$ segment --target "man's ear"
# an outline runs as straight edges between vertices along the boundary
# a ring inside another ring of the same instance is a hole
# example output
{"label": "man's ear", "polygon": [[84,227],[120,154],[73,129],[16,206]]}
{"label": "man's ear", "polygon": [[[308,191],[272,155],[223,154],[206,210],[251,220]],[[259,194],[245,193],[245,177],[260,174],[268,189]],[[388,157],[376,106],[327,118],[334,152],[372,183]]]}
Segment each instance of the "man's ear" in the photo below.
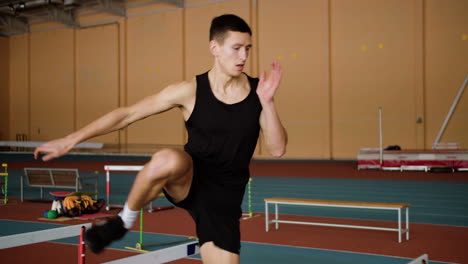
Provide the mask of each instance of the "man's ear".
{"label": "man's ear", "polygon": [[210,52],[213,56],[217,56],[219,45],[219,43],[214,39],[209,42],[209,48]]}

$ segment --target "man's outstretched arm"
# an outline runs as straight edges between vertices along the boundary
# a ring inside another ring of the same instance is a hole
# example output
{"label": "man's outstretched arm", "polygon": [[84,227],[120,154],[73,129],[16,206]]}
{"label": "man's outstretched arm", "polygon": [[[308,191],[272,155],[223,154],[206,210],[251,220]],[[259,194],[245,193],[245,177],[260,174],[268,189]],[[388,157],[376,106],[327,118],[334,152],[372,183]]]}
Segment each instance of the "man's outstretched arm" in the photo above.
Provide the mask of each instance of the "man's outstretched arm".
{"label": "man's outstretched arm", "polygon": [[187,94],[187,83],[172,85],[167,87],[158,93],[145,98],[131,106],[118,108],[97,119],[84,127],[62,138],[47,142],[35,149],[34,156],[37,159],[40,153],[47,153],[41,158],[44,162],[64,155],[70,151],[75,145],[91,138],[109,133],[126,127],[134,122],[145,118],[154,114],[164,112],[178,106]]}

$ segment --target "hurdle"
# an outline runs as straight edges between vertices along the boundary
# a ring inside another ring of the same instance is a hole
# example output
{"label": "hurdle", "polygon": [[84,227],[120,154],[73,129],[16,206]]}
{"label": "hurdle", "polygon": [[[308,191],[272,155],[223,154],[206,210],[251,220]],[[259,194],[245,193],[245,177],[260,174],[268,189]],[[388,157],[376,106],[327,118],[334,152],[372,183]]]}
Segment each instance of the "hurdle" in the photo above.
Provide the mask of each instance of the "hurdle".
{"label": "hurdle", "polygon": [[[135,247],[131,247],[127,246],[124,248],[140,252],[150,252],[144,249],[143,248],[143,240],[144,230],[143,232],[144,223],[143,225],[144,219],[144,212],[142,208],[140,211],[139,233],[139,242],[136,243]],[[147,247],[155,246],[159,246],[175,244],[188,241],[198,239],[194,237],[189,237],[187,238],[171,242],[164,243],[150,244],[144,245]],[[173,209],[175,207],[171,206],[165,206],[167,207],[162,207],[158,208],[158,211],[169,209]],[[160,193],[159,197],[164,197],[164,193]]]}
{"label": "hurdle", "polygon": [[[106,210],[108,211],[112,208],[122,208],[125,206],[121,204],[111,204],[110,199],[111,191],[110,172],[113,171],[140,171],[142,170],[144,166],[138,165],[105,165],[104,168],[106,172],[106,191],[107,201]],[[162,206],[164,207],[159,207],[158,206],[157,211],[165,210],[175,208],[172,206]],[[147,205],[148,211],[149,212],[153,212],[154,210],[152,205],[152,201]],[[164,193],[160,193],[159,197],[164,197]]]}
{"label": "hurdle", "polygon": [[[4,176],[5,178],[3,189],[4,193],[3,204],[7,204],[8,200],[8,168],[8,164],[4,163],[3,162],[2,167],[4,167],[4,172],[0,173],[0,176]],[[1,201],[0,204],[2,204]]]}
{"label": "hurdle", "polygon": [[137,255],[122,259],[106,262],[103,264],[123,264],[146,263],[161,264],[195,255],[200,253],[199,242],[195,241],[193,242],[185,243],[183,244],[158,250]]}
{"label": "hurdle", "polygon": [[248,210],[247,212],[242,214],[243,218],[241,219],[246,220],[251,219],[251,218],[259,216],[260,215],[254,215],[252,211],[252,207],[251,194],[252,191],[250,190],[252,189],[251,186],[252,178],[249,178],[249,181],[247,187],[247,194]]}
{"label": "hurdle", "polygon": [[78,257],[78,264],[85,264],[85,258],[84,235],[85,229],[89,228],[93,225],[90,223],[70,226],[44,230],[31,232],[13,235],[5,236],[0,237],[0,249],[4,249],[22,246],[32,244],[50,241],[70,237],[79,236]]}
{"label": "hurdle", "polygon": [[429,259],[428,254],[424,254],[415,259],[407,263],[408,264],[427,264],[429,263]]}
{"label": "hurdle", "polygon": [[[106,195],[107,199],[106,210],[108,211],[112,208],[123,208],[123,204],[112,204],[110,201],[111,189],[110,176],[110,172],[113,171],[140,171],[142,170],[144,166],[137,166],[117,165],[105,165],[104,168],[106,172]],[[148,207],[148,212],[152,212],[153,211],[152,206],[152,202],[150,202],[147,207]]]}
{"label": "hurdle", "polygon": [[[12,147],[33,148],[37,147],[47,142],[43,141],[0,141],[0,146]],[[88,142],[84,142],[78,144],[73,147],[73,149],[102,149],[104,145],[103,143]]]}

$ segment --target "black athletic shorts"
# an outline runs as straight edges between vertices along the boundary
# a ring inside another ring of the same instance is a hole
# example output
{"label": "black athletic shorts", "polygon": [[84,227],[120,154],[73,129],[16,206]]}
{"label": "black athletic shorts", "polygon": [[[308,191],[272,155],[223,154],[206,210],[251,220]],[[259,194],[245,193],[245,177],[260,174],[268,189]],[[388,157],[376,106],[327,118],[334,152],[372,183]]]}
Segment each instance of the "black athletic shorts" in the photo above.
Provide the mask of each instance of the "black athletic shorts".
{"label": "black athletic shorts", "polygon": [[228,188],[214,181],[212,177],[217,177],[211,171],[194,160],[193,169],[193,179],[189,193],[185,199],[176,204],[167,192],[163,190],[166,197],[170,202],[179,207],[186,209],[195,221],[196,227],[196,232],[201,246],[206,242],[212,242],[218,247],[236,254],[240,254],[240,218],[242,215],[241,205],[245,190],[245,188]]}

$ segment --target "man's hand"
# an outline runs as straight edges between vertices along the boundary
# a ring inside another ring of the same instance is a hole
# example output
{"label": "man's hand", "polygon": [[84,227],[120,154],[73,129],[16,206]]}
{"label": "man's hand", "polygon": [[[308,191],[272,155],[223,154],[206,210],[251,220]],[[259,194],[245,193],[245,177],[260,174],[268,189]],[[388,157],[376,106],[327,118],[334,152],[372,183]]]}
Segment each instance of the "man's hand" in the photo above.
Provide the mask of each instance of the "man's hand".
{"label": "man's hand", "polygon": [[282,78],[283,72],[281,66],[276,59],[272,64],[272,69],[270,75],[267,76],[266,72],[262,72],[259,79],[259,83],[257,89],[257,93],[262,104],[273,102],[273,98],[280,84]]}
{"label": "man's hand", "polygon": [[60,157],[66,154],[72,148],[74,144],[70,143],[66,138],[63,138],[59,139],[47,142],[36,148],[34,152],[34,158],[37,159],[40,153],[46,153],[46,155],[42,157],[43,162],[44,161],[48,161],[52,159]]}

